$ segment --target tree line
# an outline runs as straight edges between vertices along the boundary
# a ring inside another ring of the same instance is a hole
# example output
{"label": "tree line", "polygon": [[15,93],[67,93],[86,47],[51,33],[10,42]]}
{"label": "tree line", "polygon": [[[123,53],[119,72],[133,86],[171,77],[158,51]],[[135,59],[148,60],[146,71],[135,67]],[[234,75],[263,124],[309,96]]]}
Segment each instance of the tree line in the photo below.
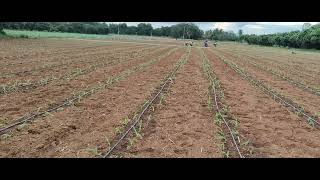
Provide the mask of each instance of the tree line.
{"label": "tree line", "polygon": [[0,22],[0,34],[4,34],[3,27],[4,23],[2,22]]}
{"label": "tree line", "polygon": [[125,23],[116,24],[111,22],[111,24],[94,22],[0,22],[0,34],[4,34],[3,29],[29,30],[33,30],[53,32],[67,32],[74,33],[97,34],[110,34],[133,35],[155,36],[189,39],[203,39],[223,41],[234,41],[247,42],[248,44],[252,44],[268,46],[277,46],[297,48],[311,48],[320,49],[320,25],[315,25],[301,31],[295,31],[284,33],[279,33],[264,35],[244,35],[241,29],[237,34],[231,31],[227,32],[220,29],[209,30],[204,32],[198,26],[193,23],[181,23],[170,26],[163,26],[159,28],[153,28],[151,24],[147,23],[140,23],[136,26],[129,26]]}
{"label": "tree line", "polygon": [[267,46],[275,46],[284,47],[299,48],[316,49],[320,49],[320,24],[312,26],[310,28],[300,31],[295,31],[283,33],[270,34],[266,35],[243,35],[239,37],[240,42],[241,41],[245,41],[249,44],[253,44]]}
{"label": "tree line", "polygon": [[116,24],[112,23],[111,24],[94,22],[5,22],[0,24],[0,32],[2,28],[6,29],[25,30],[32,30],[54,32],[84,33],[87,34],[115,34],[134,35],[157,36],[171,37],[175,38],[179,38],[200,39],[203,35],[203,31],[199,29],[199,27],[192,23],[181,23],[176,25],[157,28],[154,29],[151,24],[147,23],[140,23],[136,26],[129,26],[125,23]]}

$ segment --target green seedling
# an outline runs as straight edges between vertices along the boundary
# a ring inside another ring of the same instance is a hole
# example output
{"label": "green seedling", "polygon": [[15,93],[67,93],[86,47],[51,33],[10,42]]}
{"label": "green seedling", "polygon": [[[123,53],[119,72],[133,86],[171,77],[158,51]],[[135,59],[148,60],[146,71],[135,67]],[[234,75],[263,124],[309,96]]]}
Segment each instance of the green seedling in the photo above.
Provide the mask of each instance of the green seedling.
{"label": "green seedling", "polygon": [[1,139],[4,140],[5,140],[11,137],[11,135],[9,134],[3,134],[2,136],[1,134]]}
{"label": "green seedling", "polygon": [[238,131],[233,129],[231,132],[234,136],[237,136],[238,135]]}
{"label": "green seedling", "polygon": [[216,113],[215,119],[215,123],[219,125],[220,127],[222,123],[222,115],[220,113]]}
{"label": "green seedling", "polygon": [[136,137],[140,137],[138,138],[142,139],[142,137],[140,133],[138,132],[137,131],[135,127],[133,127]]}
{"label": "green seedling", "polygon": [[93,148],[89,148],[85,150],[94,156],[100,156],[101,154],[100,152],[99,154],[97,147]]}
{"label": "green seedling", "polygon": [[229,151],[225,151],[227,152],[223,151],[223,157],[225,158],[229,158]]}
{"label": "green seedling", "polygon": [[121,127],[117,127],[116,126],[115,131],[116,136],[117,134],[121,134],[122,132]]}
{"label": "green seedling", "polygon": [[23,128],[27,126],[27,123],[23,123],[23,124],[17,126],[17,130],[19,130],[19,131],[23,129]]}
{"label": "green seedling", "polygon": [[159,104],[162,105],[162,104],[164,100],[164,95],[162,94],[161,93],[160,98]]}
{"label": "green seedling", "polygon": [[210,93],[208,93],[207,106],[210,112],[211,111],[212,111],[213,108],[213,104],[212,99]]}
{"label": "green seedling", "polygon": [[123,125],[127,125],[130,120],[128,117],[125,117],[123,121]]}
{"label": "green seedling", "polygon": [[222,142],[225,142],[226,140],[225,136],[223,135],[225,134],[218,133],[217,138],[219,140]]}
{"label": "green seedling", "polygon": [[246,146],[251,142],[248,140],[244,142],[240,145],[242,146]]}
{"label": "green seedling", "polygon": [[127,151],[128,150],[132,147],[134,143],[134,139],[128,138],[129,145],[128,143],[127,147]]}
{"label": "green seedling", "polygon": [[151,112],[152,110],[154,113],[155,109],[155,108],[152,104],[151,108]]}
{"label": "green seedling", "polygon": [[307,120],[307,123],[314,128],[315,124],[314,120],[315,121],[313,118],[309,117]]}
{"label": "green seedling", "polygon": [[140,133],[142,129],[142,119],[141,121],[140,119],[138,132]]}
{"label": "green seedling", "polygon": [[110,148],[111,144],[108,137],[106,137],[106,142]]}

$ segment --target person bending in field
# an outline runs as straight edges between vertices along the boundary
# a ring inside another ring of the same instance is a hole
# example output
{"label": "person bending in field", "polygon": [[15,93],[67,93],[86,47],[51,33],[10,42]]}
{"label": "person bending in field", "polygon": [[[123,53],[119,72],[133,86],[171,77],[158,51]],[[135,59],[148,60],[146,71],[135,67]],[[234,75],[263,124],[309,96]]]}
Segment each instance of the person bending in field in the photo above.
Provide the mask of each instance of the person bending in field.
{"label": "person bending in field", "polygon": [[208,47],[208,43],[207,39],[204,43],[204,46],[207,47]]}

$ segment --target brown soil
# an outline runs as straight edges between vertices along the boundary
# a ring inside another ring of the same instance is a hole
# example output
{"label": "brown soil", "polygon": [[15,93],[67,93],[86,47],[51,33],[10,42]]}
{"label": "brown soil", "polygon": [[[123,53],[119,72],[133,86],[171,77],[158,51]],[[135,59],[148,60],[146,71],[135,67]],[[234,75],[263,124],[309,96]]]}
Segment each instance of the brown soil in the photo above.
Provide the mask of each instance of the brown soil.
{"label": "brown soil", "polygon": [[211,62],[224,90],[225,98],[228,104],[232,114],[236,116],[240,122],[239,129],[240,133],[249,139],[253,147],[254,147],[253,156],[258,157],[319,157],[320,155],[319,147],[320,143],[320,134],[319,130],[310,128],[305,121],[297,116],[297,115],[290,112],[267,95],[258,90],[243,79],[230,68],[226,64],[210,51],[206,50],[206,53]]}
{"label": "brown soil", "polygon": [[305,110],[313,115],[320,111],[320,100],[319,96],[310,93],[310,92],[301,89],[278,77],[273,76],[273,75],[268,72],[263,71],[246,62],[246,61],[242,59],[234,58],[233,56],[227,55],[225,54],[227,58],[234,62],[239,66],[243,68],[247,72],[258,80],[262,81],[262,82],[281,94],[298,104],[305,108]]}
{"label": "brown soil", "polygon": [[0,156],[3,157],[91,157],[95,155],[89,152],[89,148],[98,148],[98,151],[107,149],[107,137],[110,141],[114,135],[114,129],[122,123],[124,117],[130,112],[134,110],[136,104],[141,104],[149,96],[153,89],[157,86],[173,65],[181,57],[185,50],[181,49],[158,62],[151,67],[146,69],[139,73],[134,75],[119,83],[113,87],[97,93],[93,96],[86,99],[76,106],[68,108],[63,111],[55,113],[54,116],[49,116],[34,123],[29,125],[20,132],[16,133],[7,141],[1,141]]}
{"label": "brown soil", "polygon": [[159,56],[164,53],[169,51],[170,47],[155,53],[151,53],[141,58],[129,60],[129,61],[118,64],[113,65],[98,69],[90,73],[83,76],[79,76],[71,80],[63,80],[54,82],[46,86],[42,86],[38,88],[28,92],[24,93],[15,93],[9,94],[5,96],[0,96],[0,101],[2,102],[0,105],[0,112],[2,117],[8,119],[8,121],[11,121],[24,115],[24,114],[36,111],[40,108],[44,109],[53,105],[53,103],[60,102],[67,98],[71,97],[73,93],[77,93],[80,91],[97,84],[99,82],[107,79],[110,77],[139,64],[150,60],[155,57]]}
{"label": "brown soil", "polygon": [[[84,68],[90,65],[108,60],[109,58],[123,56],[123,53],[131,54],[137,51],[141,51],[144,48],[132,46],[134,47],[109,48],[102,50],[98,52],[87,50],[89,51],[84,51],[80,53],[76,53],[76,55],[68,56],[67,54],[62,57],[56,59],[51,62],[46,62],[44,61],[32,63],[16,65],[7,67],[1,70],[2,74],[0,78],[0,83],[4,84],[25,81],[29,80],[36,81],[48,77],[57,77],[62,75],[71,70],[79,68]],[[12,74],[6,74],[10,72]],[[47,57],[43,58],[46,59]]]}
{"label": "brown soil", "polygon": [[203,75],[200,67],[201,61],[199,52],[193,47],[189,60],[177,74],[169,94],[165,98],[165,105],[153,114],[151,127],[146,129],[143,133],[143,139],[137,142],[126,157],[222,157],[218,147],[219,142],[215,138],[217,130],[214,124],[213,115],[207,108],[207,96],[208,84]]}
{"label": "brown soil", "polygon": [[282,74],[288,78],[292,79],[298,82],[301,82],[307,85],[315,88],[316,87],[320,85],[320,80],[315,73],[308,73],[306,69],[302,67],[300,67],[296,69],[291,65],[285,64],[284,66],[282,62],[278,62],[278,60],[272,59],[270,58],[266,59],[258,57],[252,56],[248,57],[246,54],[227,51],[222,52],[227,53],[232,56],[235,54],[241,55],[241,59],[245,61],[252,62],[256,64],[261,67],[266,67],[271,68],[271,69],[279,74]]}

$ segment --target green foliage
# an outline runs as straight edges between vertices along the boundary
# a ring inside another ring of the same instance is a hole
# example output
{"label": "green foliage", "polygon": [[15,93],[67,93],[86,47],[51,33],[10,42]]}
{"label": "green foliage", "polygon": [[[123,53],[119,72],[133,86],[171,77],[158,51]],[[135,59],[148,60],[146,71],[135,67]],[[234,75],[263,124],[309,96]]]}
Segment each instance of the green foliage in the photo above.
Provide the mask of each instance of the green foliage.
{"label": "green foliage", "polygon": [[64,32],[75,33],[96,34],[107,34],[109,33],[109,29],[107,24],[94,22],[4,22],[6,23],[2,23],[4,29],[28,30],[34,31],[35,30],[39,31],[52,32]]}
{"label": "green foliage", "polygon": [[194,39],[199,39],[203,37],[203,31],[199,29],[200,28],[193,23],[182,23],[175,25],[171,26],[170,35],[171,37],[176,38]]}
{"label": "green foliage", "polygon": [[147,36],[164,36],[168,37],[181,38],[183,37],[191,39],[200,39],[203,35],[203,31],[198,28],[199,27],[192,23],[182,23],[169,27],[164,27],[153,29],[152,25],[148,23],[141,23],[136,26],[129,26],[125,23],[116,24],[112,23],[110,24],[94,22],[7,22],[3,23],[0,23],[0,33],[2,28],[12,30],[26,30],[30,31],[51,32],[77,33],[86,34],[97,34],[101,35],[112,34],[142,35]]}
{"label": "green foliage", "polygon": [[0,35],[4,35],[5,33],[3,30],[3,28],[5,23],[1,22],[0,23]]}
{"label": "green foliage", "polygon": [[138,23],[137,30],[137,34],[140,35],[151,35],[153,29],[151,25],[152,24],[147,23],[149,24],[145,23],[140,23],[139,25]]}
{"label": "green foliage", "polygon": [[233,32],[226,32],[221,29],[216,29],[212,30],[206,31],[204,37],[207,39],[223,41],[234,41],[238,40],[238,39],[237,35]]}
{"label": "green foliage", "polygon": [[267,46],[278,46],[282,47],[301,48],[316,49],[320,49],[320,25],[316,25],[302,31],[294,31],[286,33],[280,33],[264,35],[244,35],[242,36],[244,40],[250,44],[262,45]]}

